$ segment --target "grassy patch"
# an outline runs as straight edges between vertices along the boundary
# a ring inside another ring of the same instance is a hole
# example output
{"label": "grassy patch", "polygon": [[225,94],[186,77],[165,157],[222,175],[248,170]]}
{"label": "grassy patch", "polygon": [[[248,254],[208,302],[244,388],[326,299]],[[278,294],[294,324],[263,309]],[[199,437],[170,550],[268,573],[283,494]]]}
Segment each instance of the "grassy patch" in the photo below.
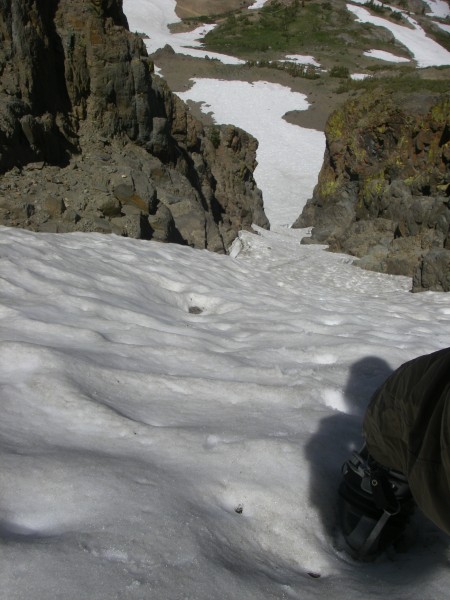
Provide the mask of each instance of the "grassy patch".
{"label": "grassy patch", "polygon": [[245,66],[251,68],[255,67],[264,68],[268,68],[286,72],[293,77],[299,77],[307,79],[319,79],[320,77],[319,71],[315,66],[306,64],[299,64],[286,61],[280,61],[258,60],[256,61],[247,61]]}
{"label": "grassy patch", "polygon": [[338,78],[342,78],[344,79],[349,78],[350,74],[348,68],[344,66],[334,66],[330,71],[330,76],[333,77]]}
{"label": "grassy patch", "polygon": [[354,80],[348,79],[342,82],[336,91],[338,93],[343,93],[355,91],[375,90],[377,88],[382,87],[388,91],[409,93],[426,91],[436,93],[443,93],[450,92],[450,79],[428,79],[412,74],[408,74],[403,76],[379,77],[369,78],[362,80]]}
{"label": "grassy patch", "polygon": [[230,15],[205,37],[204,41],[207,48],[218,52],[232,52],[236,55],[247,55],[252,53],[270,50],[274,51],[295,53],[307,49],[311,51],[326,48],[336,51],[349,44],[340,37],[338,33],[346,33],[353,20],[349,12],[344,8],[333,9],[331,3],[306,2],[305,4],[297,0],[287,7],[276,1],[266,5],[254,15],[245,14],[238,16],[234,14]]}

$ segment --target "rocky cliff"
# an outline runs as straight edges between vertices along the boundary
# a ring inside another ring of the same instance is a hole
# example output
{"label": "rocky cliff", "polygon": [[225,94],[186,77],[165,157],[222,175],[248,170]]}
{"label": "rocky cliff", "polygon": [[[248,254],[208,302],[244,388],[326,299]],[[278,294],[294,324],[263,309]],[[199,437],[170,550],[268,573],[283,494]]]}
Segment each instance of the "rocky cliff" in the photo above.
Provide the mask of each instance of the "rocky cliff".
{"label": "rocky cliff", "polygon": [[172,94],[161,78],[155,76],[142,39],[129,31],[120,0],[0,0],[0,224],[51,232],[96,231],[149,239],[186,243],[195,247],[225,252],[240,229],[249,228],[253,222],[268,228],[260,193],[253,179],[257,143],[251,136],[234,127],[205,128],[190,115],[182,101]]}
{"label": "rocky cliff", "polygon": [[313,194],[296,223],[296,227],[313,227],[311,238],[303,239],[304,243],[329,243],[329,250],[347,253],[359,258],[357,264],[364,268],[387,273],[413,276],[413,291],[431,290],[450,291],[450,96],[425,93],[402,94],[379,90],[376,94],[369,92],[348,102],[332,114],[326,126],[326,151],[318,182]]}

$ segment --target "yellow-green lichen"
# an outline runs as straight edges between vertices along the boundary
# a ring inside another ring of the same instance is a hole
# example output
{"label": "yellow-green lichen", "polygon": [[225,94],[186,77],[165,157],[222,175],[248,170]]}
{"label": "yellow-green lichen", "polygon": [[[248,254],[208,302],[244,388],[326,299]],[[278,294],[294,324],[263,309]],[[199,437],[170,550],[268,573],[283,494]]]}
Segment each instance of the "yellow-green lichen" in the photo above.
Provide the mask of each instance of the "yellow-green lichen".
{"label": "yellow-green lichen", "polygon": [[330,115],[327,124],[327,130],[328,140],[332,141],[340,139],[344,136],[345,128],[345,115],[343,109],[338,109]]}
{"label": "yellow-green lichen", "polygon": [[337,191],[339,184],[337,180],[330,180],[326,181],[319,181],[318,186],[318,190],[321,197],[325,198],[333,195]]}
{"label": "yellow-green lichen", "polygon": [[388,184],[385,178],[384,171],[381,171],[365,177],[360,188],[359,195],[359,202],[367,206],[371,204],[375,200],[382,196]]}
{"label": "yellow-green lichen", "polygon": [[449,121],[450,117],[450,99],[444,99],[444,100],[435,105],[431,110],[431,117],[433,121],[442,125]]}

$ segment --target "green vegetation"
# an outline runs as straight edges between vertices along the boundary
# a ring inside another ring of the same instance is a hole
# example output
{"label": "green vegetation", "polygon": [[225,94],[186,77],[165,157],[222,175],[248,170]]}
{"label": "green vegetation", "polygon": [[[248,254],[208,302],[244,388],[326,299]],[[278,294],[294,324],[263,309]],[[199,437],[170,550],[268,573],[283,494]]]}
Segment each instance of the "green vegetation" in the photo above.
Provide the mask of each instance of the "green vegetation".
{"label": "green vegetation", "polygon": [[370,10],[379,14],[384,14],[387,9],[388,8],[381,4],[376,4],[373,0],[369,0],[364,6],[365,8],[369,8]]}
{"label": "green vegetation", "polygon": [[431,112],[431,116],[434,122],[438,123],[443,126],[449,120],[450,110],[450,99],[445,97],[442,101],[434,106]]}
{"label": "green vegetation", "polygon": [[335,66],[331,69],[330,74],[331,77],[342,78],[349,78],[350,74],[348,68],[344,66]]}
{"label": "green vegetation", "polygon": [[220,132],[220,128],[216,126],[214,126],[210,128],[209,133],[209,138],[215,149],[219,147],[221,141]]}
{"label": "green vegetation", "polygon": [[349,12],[344,8],[331,9],[331,3],[308,2],[304,4],[298,0],[294,0],[291,5],[285,6],[277,1],[267,4],[254,15],[245,14],[238,16],[231,14],[212,31],[207,34],[204,40],[207,49],[241,56],[263,51],[294,52],[303,51],[306,47],[310,51],[321,48],[328,48],[335,51],[342,49],[348,44],[338,34],[346,32],[353,21]]}
{"label": "green vegetation", "polygon": [[351,79],[343,80],[336,91],[338,93],[356,92],[367,90],[384,89],[391,92],[400,92],[409,93],[426,91],[436,93],[443,93],[450,92],[450,78],[436,79],[428,79],[420,77],[418,74],[410,74],[402,76],[374,77],[356,81]]}
{"label": "green vegetation", "polygon": [[383,18],[390,18],[396,21],[402,21],[404,20],[401,12],[393,10],[390,6],[387,6],[383,4],[377,4],[372,0],[371,0],[363,6],[371,11],[378,14],[382,15]]}
{"label": "green vegetation", "polygon": [[256,61],[247,61],[245,65],[247,67],[269,68],[284,71],[293,77],[299,77],[307,79],[316,79],[320,78],[318,71],[313,65],[299,64],[286,61],[277,61],[260,60]]}
{"label": "green vegetation", "polygon": [[[376,89],[384,89],[388,92],[421,92],[444,93],[450,91],[450,68],[434,68],[432,80],[429,71],[416,69],[412,63],[407,65],[392,65],[363,58],[363,51],[368,48],[376,48],[380,50],[394,51],[391,42],[380,37],[379,28],[367,23],[357,23],[344,1],[294,0],[287,5],[279,0],[273,0],[257,11],[239,10],[217,17],[217,27],[207,34],[204,40],[206,49],[245,58],[246,64],[242,68],[254,67],[275,69],[286,72],[293,77],[319,79],[335,93],[346,93],[357,95],[365,91],[376,93]],[[304,54],[311,54],[328,69],[327,73],[312,66],[286,62],[279,58],[288,54]],[[398,20],[404,17],[394,8],[372,2],[365,6],[376,13],[382,13],[384,18]],[[430,28],[429,33],[445,47],[450,48],[450,35]],[[361,80],[351,80],[350,73],[362,68],[372,72],[374,76]],[[408,7],[407,0],[392,0],[397,7]],[[335,85],[332,78],[338,79]]]}

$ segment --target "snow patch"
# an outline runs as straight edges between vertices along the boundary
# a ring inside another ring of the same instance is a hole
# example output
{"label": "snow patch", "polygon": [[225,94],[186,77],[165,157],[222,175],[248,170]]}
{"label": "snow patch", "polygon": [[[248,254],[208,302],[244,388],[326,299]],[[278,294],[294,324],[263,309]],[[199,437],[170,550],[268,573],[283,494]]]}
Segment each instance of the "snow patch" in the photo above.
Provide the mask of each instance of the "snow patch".
{"label": "snow patch", "polygon": [[354,80],[363,80],[371,76],[369,74],[359,73],[354,73],[349,77]]}
{"label": "snow patch", "polygon": [[411,52],[419,67],[444,66],[450,64],[450,53],[444,48],[427,36],[425,32],[413,18],[403,13],[404,16],[413,27],[409,28],[371,14],[369,11],[360,6],[355,6],[351,4],[347,4],[347,9],[354,14],[359,22],[367,22],[388,29],[400,43],[401,43]]}
{"label": "snow patch", "polygon": [[398,56],[386,51],[371,49],[373,50],[366,51],[362,54],[371,58],[374,58],[390,62],[399,63],[405,63],[410,62],[410,59],[403,57]]}
{"label": "snow patch", "polygon": [[245,62],[235,57],[202,50],[201,38],[216,25],[202,25],[190,32],[172,34],[169,29],[169,25],[180,21],[175,11],[176,5],[176,0],[132,0],[123,0],[123,8],[128,20],[130,30],[146,34],[145,42],[149,55],[169,44],[177,53],[200,58],[207,58],[218,60],[226,64],[241,64]]}
{"label": "snow patch", "polygon": [[290,55],[286,55],[286,60],[294,62],[300,64],[312,65],[313,66],[319,67],[321,66],[313,56],[309,55],[303,55],[294,54]]}
{"label": "snow patch", "polygon": [[442,18],[444,19],[450,16],[450,8],[449,3],[444,0],[424,0],[425,3],[428,4],[429,9],[430,10],[426,11],[434,17]]}
{"label": "snow patch", "polygon": [[267,0],[256,0],[253,4],[248,7],[249,9],[256,10],[261,8],[269,1]]}

